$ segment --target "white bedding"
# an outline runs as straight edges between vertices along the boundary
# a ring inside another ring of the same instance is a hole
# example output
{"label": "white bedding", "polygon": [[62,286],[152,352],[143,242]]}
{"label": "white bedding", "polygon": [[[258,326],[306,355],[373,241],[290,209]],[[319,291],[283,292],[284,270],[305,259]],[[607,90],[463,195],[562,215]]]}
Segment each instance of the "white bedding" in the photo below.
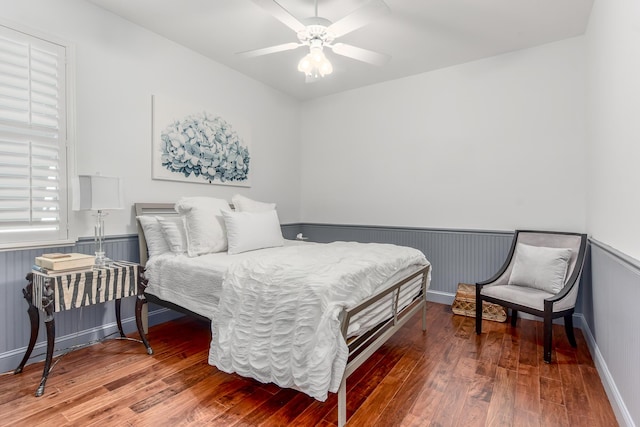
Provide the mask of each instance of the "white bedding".
{"label": "white bedding", "polygon": [[[429,265],[421,251],[410,248],[383,244],[362,244],[350,242],[336,242],[322,245],[312,244],[274,248],[258,257],[246,257],[243,261],[230,263],[222,284],[218,307],[212,314],[212,339],[208,362],[226,372],[233,372],[265,382],[273,382],[282,387],[296,388],[319,400],[326,400],[328,391],[336,392],[344,373],[348,355],[348,349],[340,331],[339,315],[344,308],[352,308],[385,287],[390,285],[418,266]],[[381,311],[370,313],[369,319],[360,319],[359,326],[366,329],[391,314],[391,297],[380,303]],[[415,294],[403,297],[407,304]]]}
{"label": "white bedding", "polygon": [[[149,259],[145,267],[145,276],[149,282],[146,292],[185,308],[200,315],[211,319],[217,309],[224,276],[229,266],[234,262],[270,253],[275,247],[233,255],[229,255],[225,252],[208,254],[196,257],[190,257],[185,254],[166,253]],[[310,243],[289,240],[285,240],[285,246],[293,246]]]}

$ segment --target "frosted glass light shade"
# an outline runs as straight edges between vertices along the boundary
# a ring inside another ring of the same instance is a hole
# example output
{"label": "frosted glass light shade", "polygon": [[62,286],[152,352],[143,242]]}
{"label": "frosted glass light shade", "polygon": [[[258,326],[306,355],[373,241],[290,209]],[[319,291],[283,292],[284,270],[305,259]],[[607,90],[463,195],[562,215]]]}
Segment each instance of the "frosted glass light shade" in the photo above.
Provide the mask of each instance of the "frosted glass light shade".
{"label": "frosted glass light shade", "polygon": [[120,178],[95,175],[79,175],[74,186],[73,199],[73,210],[104,210],[123,209],[123,193],[122,184]]}
{"label": "frosted glass light shade", "polygon": [[319,76],[323,77],[332,73],[333,69],[332,65],[323,52],[321,47],[310,47],[310,53],[301,59],[298,65],[298,70],[308,76],[317,78]]}

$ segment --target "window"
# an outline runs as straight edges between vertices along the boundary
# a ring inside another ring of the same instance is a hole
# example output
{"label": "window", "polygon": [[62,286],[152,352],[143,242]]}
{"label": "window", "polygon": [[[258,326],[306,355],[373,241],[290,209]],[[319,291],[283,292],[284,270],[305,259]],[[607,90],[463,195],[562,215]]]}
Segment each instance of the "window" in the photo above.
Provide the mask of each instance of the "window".
{"label": "window", "polygon": [[67,134],[66,47],[62,45],[0,25],[0,248],[59,243],[68,239],[67,202]]}

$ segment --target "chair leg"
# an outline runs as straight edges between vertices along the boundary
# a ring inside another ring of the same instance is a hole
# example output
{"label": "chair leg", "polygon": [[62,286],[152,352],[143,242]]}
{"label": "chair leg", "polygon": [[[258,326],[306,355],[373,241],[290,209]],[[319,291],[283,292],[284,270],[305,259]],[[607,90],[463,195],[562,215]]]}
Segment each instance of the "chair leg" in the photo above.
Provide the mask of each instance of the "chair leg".
{"label": "chair leg", "polygon": [[511,325],[512,327],[516,327],[517,319],[518,315],[518,311],[514,309],[512,309],[511,314]]}
{"label": "chair leg", "polygon": [[577,348],[577,344],[575,338],[572,318],[572,314],[571,314],[564,316],[564,322],[566,334],[570,344],[573,348]]}
{"label": "chair leg", "polygon": [[544,349],[544,362],[551,363],[552,331],[552,318],[550,314],[545,314],[544,319],[544,329],[543,333]]}
{"label": "chair leg", "polygon": [[476,286],[476,314],[475,318],[476,328],[476,334],[479,335],[482,333],[482,300],[480,292],[481,288],[482,287]]}

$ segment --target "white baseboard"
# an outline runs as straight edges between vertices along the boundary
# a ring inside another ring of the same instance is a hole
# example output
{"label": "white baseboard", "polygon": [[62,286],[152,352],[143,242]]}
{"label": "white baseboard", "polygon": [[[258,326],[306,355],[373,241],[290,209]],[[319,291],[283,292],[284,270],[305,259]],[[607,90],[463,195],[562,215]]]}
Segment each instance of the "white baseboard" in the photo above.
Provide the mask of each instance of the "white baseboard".
{"label": "white baseboard", "polygon": [[602,382],[618,422],[621,426],[632,427],[636,426],[625,404],[619,391],[604,359],[599,349],[592,333],[583,315],[581,314],[574,314],[574,320],[580,318],[580,325],[588,345],[589,349]]}
{"label": "white baseboard", "polygon": [[[56,337],[55,346],[54,357],[64,353],[69,347],[85,345],[89,343],[97,341],[116,332],[117,332],[117,324],[113,322],[101,326],[76,332],[68,335]],[[0,353],[0,375],[5,375],[12,374],[14,369],[17,367],[26,351],[26,347],[22,347],[4,353]],[[149,313],[149,321],[151,325],[159,324],[173,319],[183,315],[166,308],[161,308]],[[37,342],[27,365],[42,361],[46,358],[46,341]],[[126,334],[137,330],[134,316],[122,320],[123,329]],[[34,392],[37,385],[38,384],[34,384]],[[143,346],[140,351],[144,351]]]}
{"label": "white baseboard", "polygon": [[427,290],[427,301],[434,302],[447,305],[451,305],[455,299],[455,295],[448,293],[439,291],[431,290]]}

